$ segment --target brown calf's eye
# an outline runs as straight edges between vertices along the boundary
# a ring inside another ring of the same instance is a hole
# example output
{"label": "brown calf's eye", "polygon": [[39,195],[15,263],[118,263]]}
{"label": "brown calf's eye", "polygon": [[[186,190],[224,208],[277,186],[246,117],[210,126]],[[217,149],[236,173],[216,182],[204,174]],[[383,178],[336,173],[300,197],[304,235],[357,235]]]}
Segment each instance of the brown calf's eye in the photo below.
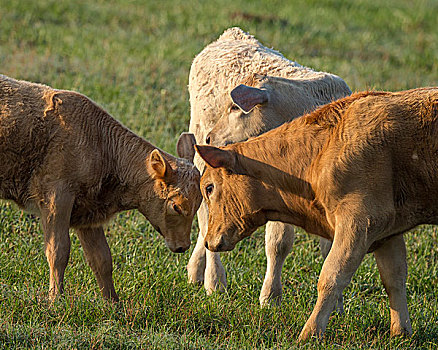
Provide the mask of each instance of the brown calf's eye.
{"label": "brown calf's eye", "polygon": [[173,209],[177,214],[182,215],[182,213],[181,209],[177,204],[173,204]]}

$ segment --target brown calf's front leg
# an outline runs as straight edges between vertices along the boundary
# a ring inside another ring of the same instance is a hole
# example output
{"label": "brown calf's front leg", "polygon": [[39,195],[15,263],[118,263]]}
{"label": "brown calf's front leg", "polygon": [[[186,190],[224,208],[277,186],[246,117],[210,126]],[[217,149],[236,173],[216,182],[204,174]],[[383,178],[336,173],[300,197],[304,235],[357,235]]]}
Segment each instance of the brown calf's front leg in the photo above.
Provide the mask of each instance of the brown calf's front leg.
{"label": "brown calf's front leg", "polygon": [[41,223],[44,234],[45,246],[45,252],[50,270],[50,281],[49,298],[52,302],[56,296],[63,293],[63,282],[65,270],[68,262],[70,251],[70,240],[69,231],[70,217],[74,199],[71,194],[64,190],[63,186],[60,185],[48,192],[45,199],[39,203],[39,207],[41,215]]}
{"label": "brown calf's front leg", "polygon": [[310,317],[303,328],[299,337],[300,342],[306,341],[311,337],[315,335],[321,338],[326,328],[330,315],[334,309],[338,300],[345,288],[349,283],[367,251],[367,245],[365,241],[366,235],[358,231],[355,224],[346,222],[348,223],[336,223],[335,236],[330,252],[324,262],[320,275],[317,288],[318,292],[318,296],[316,304]]}
{"label": "brown calf's front leg", "polygon": [[117,302],[119,300],[114,287],[112,276],[113,267],[111,253],[102,227],[84,228],[76,230],[87,261],[93,272],[97,280],[98,284],[103,296],[107,299]]}
{"label": "brown calf's front leg", "polygon": [[403,235],[397,235],[388,240],[374,252],[374,254],[382,281],[389,297],[390,307],[391,325],[390,330],[392,336],[405,335],[412,335],[412,329],[407,306],[406,291],[407,265],[406,260],[406,249]]}

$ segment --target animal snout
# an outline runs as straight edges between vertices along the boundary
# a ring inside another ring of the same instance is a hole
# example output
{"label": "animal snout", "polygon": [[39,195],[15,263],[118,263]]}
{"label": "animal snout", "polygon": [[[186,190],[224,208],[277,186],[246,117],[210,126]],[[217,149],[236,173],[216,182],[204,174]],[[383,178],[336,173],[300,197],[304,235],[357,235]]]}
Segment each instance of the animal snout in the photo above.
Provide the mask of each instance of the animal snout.
{"label": "animal snout", "polygon": [[179,247],[175,249],[175,253],[182,253],[186,251],[188,249],[183,247]]}
{"label": "animal snout", "polygon": [[225,246],[223,237],[222,237],[217,241],[219,242],[214,243],[210,242],[210,244],[206,239],[204,242],[205,248],[213,252],[223,251]]}

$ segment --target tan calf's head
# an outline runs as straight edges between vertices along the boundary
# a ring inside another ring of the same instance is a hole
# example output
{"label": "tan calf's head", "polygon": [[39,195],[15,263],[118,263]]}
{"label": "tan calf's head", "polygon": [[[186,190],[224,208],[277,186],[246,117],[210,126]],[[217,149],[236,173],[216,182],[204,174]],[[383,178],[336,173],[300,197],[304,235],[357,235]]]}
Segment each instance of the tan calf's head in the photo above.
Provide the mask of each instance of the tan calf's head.
{"label": "tan calf's head", "polygon": [[[145,193],[146,198],[142,199],[139,211],[146,216],[155,229],[164,237],[167,246],[172,252],[181,253],[187,250],[190,246],[190,240],[191,226],[194,216],[200,205],[202,198],[199,187],[200,176],[199,172],[193,164],[186,160],[172,157],[166,157],[159,150],[155,149],[151,154],[148,160],[148,170],[154,181],[152,193]],[[139,189],[140,194],[144,192]]]}
{"label": "tan calf's head", "polygon": [[250,235],[260,226],[267,222],[265,210],[259,204],[259,196],[264,196],[266,192],[263,184],[255,178],[244,174],[234,152],[213,147],[196,145],[196,150],[206,163],[207,167],[201,179],[201,192],[208,206],[209,212],[208,230],[205,240],[205,247],[212,251],[223,251],[232,250],[237,242]]}

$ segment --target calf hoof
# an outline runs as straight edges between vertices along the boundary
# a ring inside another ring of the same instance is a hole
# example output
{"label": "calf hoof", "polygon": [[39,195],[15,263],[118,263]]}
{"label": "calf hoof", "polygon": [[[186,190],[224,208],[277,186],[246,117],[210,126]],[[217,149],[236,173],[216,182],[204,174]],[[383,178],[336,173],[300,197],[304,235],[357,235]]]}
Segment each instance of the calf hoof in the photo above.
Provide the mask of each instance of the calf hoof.
{"label": "calf hoof", "polygon": [[323,336],[324,331],[321,329],[316,328],[318,327],[313,327],[306,324],[303,328],[297,341],[301,344],[306,342],[314,338],[318,340],[321,340]]}
{"label": "calf hoof", "polygon": [[261,308],[268,308],[272,306],[278,306],[281,304],[282,300],[282,295],[273,295],[271,294],[267,295],[263,295],[261,294],[259,298]]}
{"label": "calf hoof", "polygon": [[195,284],[200,286],[202,285],[204,281],[205,266],[206,265],[202,266],[191,264],[190,263],[187,265],[188,279],[189,283]]}
{"label": "calf hoof", "polygon": [[391,324],[391,326],[390,333],[391,337],[410,337],[412,334],[412,328],[410,324],[410,323],[404,327],[400,326],[402,325],[397,325]]}
{"label": "calf hoof", "polygon": [[215,292],[225,292],[227,285],[226,274],[224,269],[221,265],[216,267],[216,269],[207,269],[205,274],[204,285],[205,288],[208,296]]}

